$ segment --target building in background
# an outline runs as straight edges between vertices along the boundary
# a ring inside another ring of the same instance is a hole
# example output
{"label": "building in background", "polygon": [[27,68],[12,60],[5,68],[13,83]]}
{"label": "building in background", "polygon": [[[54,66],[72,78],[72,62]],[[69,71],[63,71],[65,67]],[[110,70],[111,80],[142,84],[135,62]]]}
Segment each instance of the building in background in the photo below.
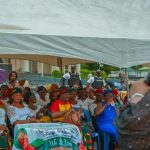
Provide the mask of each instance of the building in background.
{"label": "building in background", "polygon": [[[10,69],[19,73],[25,73],[40,74],[49,75],[55,70],[60,70],[59,67],[50,65],[48,64],[46,64],[38,62],[31,61],[27,60],[13,59],[0,59],[0,63],[1,63],[3,67],[5,65],[3,64],[8,64],[10,67],[11,65]],[[63,68],[63,73],[70,71],[70,66],[66,66],[64,67]],[[81,73],[80,72],[80,64],[76,64],[77,72]],[[2,68],[2,69],[6,69],[4,68],[6,67]]]}

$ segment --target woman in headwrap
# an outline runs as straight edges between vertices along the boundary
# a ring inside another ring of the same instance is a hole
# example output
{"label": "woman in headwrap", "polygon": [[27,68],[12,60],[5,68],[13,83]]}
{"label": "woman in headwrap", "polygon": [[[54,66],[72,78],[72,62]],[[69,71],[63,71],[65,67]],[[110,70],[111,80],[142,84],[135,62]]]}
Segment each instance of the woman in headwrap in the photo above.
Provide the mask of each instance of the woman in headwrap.
{"label": "woman in headwrap", "polygon": [[53,121],[58,122],[58,121],[60,122],[64,122],[65,116],[66,113],[71,111],[72,109],[72,107],[69,101],[69,98],[68,89],[64,87],[65,88],[60,89],[60,97],[56,100],[50,105],[49,109],[51,113],[51,115],[53,119]]}
{"label": "woman in headwrap", "polygon": [[11,93],[10,104],[7,108],[7,114],[10,121],[11,125],[21,124],[34,122],[38,122],[40,121],[36,120],[35,115],[30,111],[29,107],[24,105],[22,101],[23,101],[22,92],[22,90],[21,89],[16,87],[16,88],[13,89]]}
{"label": "woman in headwrap", "polygon": [[111,90],[106,90],[105,89],[104,94],[105,101],[103,101],[100,103],[98,103],[98,105],[96,109],[96,117],[97,115],[96,119],[98,130],[105,133],[109,134],[111,136],[116,140],[117,140],[117,132],[114,125],[113,126],[113,122],[116,117],[116,110],[115,105],[113,99],[113,91]]}

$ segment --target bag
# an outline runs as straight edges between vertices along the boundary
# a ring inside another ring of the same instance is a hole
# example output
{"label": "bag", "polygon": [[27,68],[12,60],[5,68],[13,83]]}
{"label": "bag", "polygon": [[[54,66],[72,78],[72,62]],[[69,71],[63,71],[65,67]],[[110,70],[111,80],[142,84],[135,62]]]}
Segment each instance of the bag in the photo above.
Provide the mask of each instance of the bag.
{"label": "bag", "polygon": [[79,112],[72,110],[68,112],[67,112],[64,117],[64,122],[67,123],[73,124],[79,126],[80,124],[80,118],[81,114]]}

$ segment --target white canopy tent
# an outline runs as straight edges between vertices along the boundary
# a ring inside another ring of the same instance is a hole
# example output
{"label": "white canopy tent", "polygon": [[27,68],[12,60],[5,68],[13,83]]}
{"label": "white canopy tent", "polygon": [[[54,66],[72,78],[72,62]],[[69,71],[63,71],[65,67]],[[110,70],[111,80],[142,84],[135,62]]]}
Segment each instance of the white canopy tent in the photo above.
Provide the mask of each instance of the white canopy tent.
{"label": "white canopy tent", "polygon": [[17,58],[22,59],[37,60],[41,62],[49,63],[54,65],[58,65],[58,58],[62,58],[61,63],[63,65],[91,61],[99,62],[119,67],[127,67],[150,62],[150,0],[114,0],[112,1],[102,0],[37,0],[39,1],[32,0],[0,0],[0,58]]}

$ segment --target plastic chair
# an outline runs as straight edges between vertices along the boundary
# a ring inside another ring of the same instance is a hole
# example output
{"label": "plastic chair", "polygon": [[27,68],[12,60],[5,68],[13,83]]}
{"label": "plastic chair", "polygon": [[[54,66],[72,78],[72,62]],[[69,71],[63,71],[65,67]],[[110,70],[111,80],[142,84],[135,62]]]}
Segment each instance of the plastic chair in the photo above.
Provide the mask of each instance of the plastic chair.
{"label": "plastic chair", "polygon": [[92,118],[92,121],[96,123],[94,124],[95,126],[96,131],[93,132],[92,135],[93,140],[95,137],[97,145],[97,150],[100,150],[101,144],[100,145],[101,139],[101,134],[103,138],[103,149],[105,150],[109,150],[110,139],[110,135],[109,135],[106,133],[104,133],[100,131],[98,131],[97,125],[95,120],[94,119],[96,118]]}
{"label": "plastic chair", "polygon": [[100,136],[101,134],[103,137],[103,149],[105,150],[109,150],[110,139],[110,135],[108,135],[108,134],[103,132],[99,132],[99,141],[101,141]]}
{"label": "plastic chair", "polygon": [[91,138],[96,140],[97,147],[97,150],[100,150],[100,137],[98,132],[93,132],[91,136],[93,137]]}
{"label": "plastic chair", "polygon": [[92,139],[95,139],[96,141],[97,146],[97,150],[100,150],[100,144],[101,140],[100,136],[102,135],[103,139],[103,149],[105,150],[109,150],[110,139],[110,135],[109,135],[105,133],[101,132],[97,133],[99,132],[93,132],[92,135]]}

